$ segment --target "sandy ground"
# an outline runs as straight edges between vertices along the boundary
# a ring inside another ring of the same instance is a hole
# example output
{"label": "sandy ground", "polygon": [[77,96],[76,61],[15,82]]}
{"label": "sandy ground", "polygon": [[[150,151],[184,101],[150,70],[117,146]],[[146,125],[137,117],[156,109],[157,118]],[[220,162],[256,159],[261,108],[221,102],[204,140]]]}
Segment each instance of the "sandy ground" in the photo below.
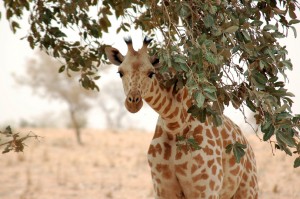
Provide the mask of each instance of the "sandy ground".
{"label": "sandy ground", "polygon": [[[137,131],[129,131],[118,133],[114,133],[110,131],[90,130],[84,130],[83,135],[84,146],[78,146],[75,142],[74,136],[72,130],[54,129],[30,129],[35,133],[44,137],[41,142],[29,142],[24,153],[17,154],[12,152],[1,156],[0,167],[2,168],[0,174],[0,199],[119,199],[153,199],[153,193],[150,174],[147,162],[146,155],[149,143],[152,137],[152,133],[144,133]],[[259,174],[260,194],[261,199],[300,199],[300,168],[296,169],[293,168],[293,161],[295,157],[290,157],[281,152],[277,151],[274,157],[269,144],[260,142],[258,138],[254,135],[247,135],[247,136],[256,154]],[[27,132],[25,129],[21,132]]]}

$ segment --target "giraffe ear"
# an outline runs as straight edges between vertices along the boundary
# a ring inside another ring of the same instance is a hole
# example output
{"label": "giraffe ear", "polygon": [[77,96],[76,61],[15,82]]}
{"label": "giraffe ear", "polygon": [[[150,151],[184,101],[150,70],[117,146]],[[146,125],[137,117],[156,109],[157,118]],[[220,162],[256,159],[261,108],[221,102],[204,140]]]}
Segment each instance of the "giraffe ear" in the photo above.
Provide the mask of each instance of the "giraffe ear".
{"label": "giraffe ear", "polygon": [[112,64],[119,65],[123,62],[124,58],[124,56],[115,48],[108,46],[109,47],[105,47],[105,52],[107,57]]}
{"label": "giraffe ear", "polygon": [[154,56],[150,57],[150,61],[154,68],[159,68],[160,66],[160,64],[159,59],[157,55],[152,55]]}

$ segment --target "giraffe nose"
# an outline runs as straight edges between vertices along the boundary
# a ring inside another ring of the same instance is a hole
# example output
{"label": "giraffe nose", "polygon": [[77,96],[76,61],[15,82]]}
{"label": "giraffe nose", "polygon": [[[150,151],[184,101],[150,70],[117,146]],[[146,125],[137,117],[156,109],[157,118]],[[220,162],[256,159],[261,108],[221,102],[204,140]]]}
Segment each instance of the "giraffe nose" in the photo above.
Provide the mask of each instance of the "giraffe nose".
{"label": "giraffe nose", "polygon": [[134,95],[130,94],[127,99],[129,99],[127,100],[131,103],[138,103],[140,100],[141,99],[139,95]]}
{"label": "giraffe nose", "polygon": [[130,92],[127,96],[127,97],[125,101],[125,105],[128,111],[132,113],[135,113],[139,111],[143,105],[143,103],[141,95],[138,91],[134,91]]}
{"label": "giraffe nose", "polygon": [[141,100],[141,96],[139,91],[133,91],[135,90],[131,91],[130,91],[127,96],[127,102],[131,104],[136,104],[140,102]]}

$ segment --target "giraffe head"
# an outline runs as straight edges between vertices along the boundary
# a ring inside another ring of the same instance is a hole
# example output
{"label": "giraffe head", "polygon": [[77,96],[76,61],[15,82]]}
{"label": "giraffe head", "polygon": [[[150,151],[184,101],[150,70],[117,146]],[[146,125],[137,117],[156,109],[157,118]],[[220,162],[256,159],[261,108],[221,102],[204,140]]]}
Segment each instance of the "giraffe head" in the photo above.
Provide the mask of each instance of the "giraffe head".
{"label": "giraffe head", "polygon": [[125,106],[129,112],[134,113],[139,111],[143,105],[142,99],[149,93],[150,87],[153,82],[155,78],[155,66],[159,65],[159,60],[154,56],[150,57],[148,54],[147,49],[148,44],[153,40],[145,37],[142,48],[137,51],[136,52],[133,48],[131,39],[125,39],[128,49],[127,54],[124,56],[116,49],[110,46],[105,48],[105,52],[107,56],[111,63],[118,66],[118,72],[122,80],[124,90],[126,97]]}

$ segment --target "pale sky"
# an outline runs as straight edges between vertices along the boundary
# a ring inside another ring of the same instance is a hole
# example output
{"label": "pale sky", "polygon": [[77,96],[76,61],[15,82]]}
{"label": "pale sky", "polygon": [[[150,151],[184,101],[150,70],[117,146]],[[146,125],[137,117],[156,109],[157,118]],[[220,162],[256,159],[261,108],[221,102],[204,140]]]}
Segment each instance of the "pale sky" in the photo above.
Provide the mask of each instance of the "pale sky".
{"label": "pale sky", "polygon": [[[25,32],[18,34],[13,34],[6,19],[2,9],[0,9],[2,13],[2,18],[0,21],[0,64],[1,68],[0,77],[0,126],[11,124],[14,124],[22,118],[29,118],[29,120],[40,117],[43,112],[52,113],[54,109],[63,110],[67,107],[65,105],[54,101],[50,102],[46,99],[43,99],[33,94],[30,88],[17,86],[12,77],[13,73],[20,75],[24,74],[26,61],[34,56],[34,52],[29,46],[28,41],[19,39],[25,35]],[[286,87],[297,96],[294,99],[294,105],[292,110],[296,113],[300,113],[300,90],[298,86],[300,86],[300,26],[297,24],[298,38],[295,39],[291,31],[287,39],[282,39],[282,43],[286,45],[289,53],[288,55],[292,60],[292,62],[295,70],[287,72],[289,79],[289,83]],[[132,127],[138,127],[153,131],[158,116],[152,110],[143,108],[138,114],[133,114],[130,116],[132,123]],[[96,106],[89,116],[89,127],[98,128],[104,128],[103,117],[100,111]],[[112,44],[116,47],[121,48],[121,52],[125,53],[126,49],[126,45],[122,40],[122,36],[111,35],[113,36],[107,38],[108,44]],[[243,123],[243,120],[238,110],[229,109],[231,110],[226,110],[226,114],[239,124]],[[116,74],[117,69],[112,68],[111,72],[108,75],[104,75],[98,83],[101,89],[101,81],[105,82],[113,78],[121,84],[121,82]],[[128,34],[137,34],[133,39],[135,48],[140,48],[142,41],[142,32]],[[115,45],[119,43],[119,47]],[[116,42],[115,38],[118,38]]]}

